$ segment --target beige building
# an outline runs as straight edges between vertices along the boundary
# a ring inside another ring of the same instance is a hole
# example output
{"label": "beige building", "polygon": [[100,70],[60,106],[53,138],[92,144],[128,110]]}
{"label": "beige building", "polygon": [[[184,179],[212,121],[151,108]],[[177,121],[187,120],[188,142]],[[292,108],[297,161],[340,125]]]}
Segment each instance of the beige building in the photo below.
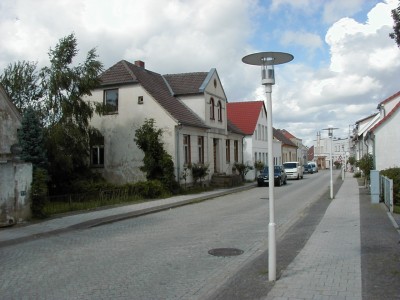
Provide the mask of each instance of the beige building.
{"label": "beige building", "polygon": [[[210,172],[206,180],[210,180],[213,174],[231,174],[235,162],[242,162],[242,132],[228,121],[226,107],[227,99],[216,69],[212,69],[208,72],[202,72],[162,75],[146,69],[143,61],[132,63],[122,60],[105,71],[101,76],[101,85],[85,100],[105,104],[108,108],[108,113],[101,116],[97,115],[92,118],[91,125],[100,130],[102,137],[96,143],[91,146],[91,166],[103,175],[109,182],[120,183],[134,182],[145,179],[145,175],[138,168],[143,165],[144,154],[134,143],[135,131],[144,124],[145,120],[151,118],[155,119],[155,126],[163,131],[162,137],[165,149],[172,157],[174,163],[176,179],[182,184],[186,182],[182,178],[184,167],[192,163],[200,163],[208,166]],[[192,182],[192,178],[189,173],[186,183]]]}

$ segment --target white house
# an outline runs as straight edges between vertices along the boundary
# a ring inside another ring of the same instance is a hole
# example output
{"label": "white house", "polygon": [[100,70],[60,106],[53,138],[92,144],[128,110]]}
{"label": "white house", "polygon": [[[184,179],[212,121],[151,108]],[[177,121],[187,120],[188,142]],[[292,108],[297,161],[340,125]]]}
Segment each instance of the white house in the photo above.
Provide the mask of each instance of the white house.
{"label": "white house", "polygon": [[[243,141],[243,159],[244,163],[253,166],[256,161],[260,161],[264,163],[264,165],[268,165],[268,140],[269,140],[267,132],[267,112],[263,101],[249,101],[245,102],[232,102],[227,104],[228,114],[228,119],[246,135]],[[282,164],[282,157],[281,142],[273,138],[273,156],[275,165]],[[251,180],[255,179],[256,174],[256,170],[252,169],[246,175],[246,179]]]}
{"label": "white house", "polygon": [[[143,165],[144,154],[134,143],[135,131],[144,124],[145,120],[151,118],[155,119],[155,126],[163,131],[163,140],[165,149],[172,157],[174,163],[176,179],[182,183],[186,182],[182,179],[184,167],[192,163],[200,163],[209,166],[210,173],[206,180],[216,173],[231,174],[235,162],[242,162],[242,141],[243,135],[239,129],[229,123],[227,119],[226,107],[227,99],[217,72],[214,68],[207,72],[161,75],[146,69],[144,62],[140,61],[133,63],[123,60],[108,69],[100,76],[101,85],[85,100],[104,104],[107,108],[107,114],[101,115],[95,115],[91,121],[91,125],[100,130],[102,137],[91,145],[91,166],[103,175],[109,182],[120,183],[134,182],[146,179],[145,175],[138,168]],[[192,180],[190,175],[186,180],[189,184]]]}
{"label": "white house", "polygon": [[400,167],[400,156],[399,152],[400,146],[400,91],[382,102],[378,105],[379,113],[379,121],[374,124],[367,132],[364,139],[374,159],[375,170],[382,170],[393,167]]}
{"label": "white house", "polygon": [[322,169],[329,168],[330,166],[330,155],[332,155],[332,160],[333,164],[336,162],[343,164],[347,161],[350,152],[350,148],[349,137],[344,138],[332,137],[332,139],[328,137],[327,132],[326,135],[321,137],[320,131],[317,135],[317,139],[314,143],[314,150],[315,148],[314,157],[318,163],[318,167]]}
{"label": "white house", "polygon": [[353,134],[354,134],[353,139],[353,147],[355,155],[355,159],[358,160],[362,158],[365,154],[370,153],[371,153],[372,149],[368,149],[368,144],[366,144],[364,139],[369,129],[373,127],[379,120],[380,116],[378,112],[367,117],[357,121],[355,124]]}

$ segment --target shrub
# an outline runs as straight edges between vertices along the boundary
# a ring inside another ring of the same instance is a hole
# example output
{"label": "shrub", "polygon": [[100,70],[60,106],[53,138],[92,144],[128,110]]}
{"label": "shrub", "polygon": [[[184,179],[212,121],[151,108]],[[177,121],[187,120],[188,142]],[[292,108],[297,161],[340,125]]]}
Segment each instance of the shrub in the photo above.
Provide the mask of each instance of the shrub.
{"label": "shrub", "polygon": [[356,160],[354,156],[350,156],[348,159],[348,163],[352,166],[356,163]]}
{"label": "shrub", "polygon": [[361,159],[357,161],[355,165],[360,168],[363,172],[366,179],[369,180],[370,174],[370,170],[374,169],[373,168],[373,156],[370,154],[365,154]]}
{"label": "shrub", "polygon": [[168,195],[168,191],[165,190],[164,186],[160,181],[156,180],[149,180],[151,181],[138,182],[131,185],[130,188],[133,193],[138,196],[147,199],[152,199],[159,198],[164,195]]}
{"label": "shrub", "polygon": [[[263,171],[263,169],[265,165],[264,163],[260,161],[256,161],[254,164],[254,169],[260,172],[262,169]],[[257,178],[257,173],[255,175]]]}
{"label": "shrub", "polygon": [[195,185],[199,180],[200,182],[201,185],[202,180],[209,174],[208,165],[200,164],[201,163],[197,164],[194,163],[189,166],[189,169],[191,169],[194,183]]}
{"label": "shrub", "polygon": [[174,192],[179,184],[176,182],[174,172],[174,165],[171,157],[164,148],[164,144],[161,139],[163,133],[162,129],[155,128],[155,120],[151,118],[152,119],[146,119],[144,124],[136,130],[134,140],[138,147],[140,149],[144,152],[143,165],[139,169],[145,173],[147,181],[155,180],[159,180],[172,192]]}
{"label": "shrub", "polygon": [[245,177],[247,173],[251,170],[253,170],[253,166],[251,166],[248,164],[239,163],[235,163],[235,167],[241,176],[243,181],[245,180]]}
{"label": "shrub", "polygon": [[44,213],[44,209],[46,202],[46,197],[48,192],[47,185],[48,178],[46,170],[39,168],[35,168],[33,174],[33,178],[31,188],[31,206],[32,216],[35,218],[44,218],[48,216]]}

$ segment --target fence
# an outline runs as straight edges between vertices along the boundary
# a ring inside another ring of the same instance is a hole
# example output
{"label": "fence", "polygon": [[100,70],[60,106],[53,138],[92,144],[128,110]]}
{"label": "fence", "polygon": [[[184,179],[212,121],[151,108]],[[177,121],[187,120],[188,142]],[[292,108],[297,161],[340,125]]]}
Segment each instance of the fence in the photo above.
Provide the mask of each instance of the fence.
{"label": "fence", "polygon": [[391,213],[393,213],[393,201],[394,203],[393,194],[393,180],[385,176],[381,175],[380,178],[380,192],[381,198],[388,208]]}

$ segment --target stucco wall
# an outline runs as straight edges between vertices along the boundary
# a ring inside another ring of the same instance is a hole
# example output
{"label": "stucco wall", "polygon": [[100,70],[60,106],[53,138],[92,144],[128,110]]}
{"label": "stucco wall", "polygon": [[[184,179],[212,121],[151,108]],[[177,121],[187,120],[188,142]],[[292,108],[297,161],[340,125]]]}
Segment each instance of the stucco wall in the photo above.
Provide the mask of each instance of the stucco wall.
{"label": "stucco wall", "polygon": [[[105,163],[104,168],[96,169],[109,181],[115,183],[123,183],[139,181],[145,179],[145,174],[138,169],[143,165],[143,152],[139,149],[134,141],[136,130],[144,124],[146,118],[153,118],[155,121],[155,127],[163,130],[163,138],[165,150],[172,155],[174,162],[175,162],[174,126],[177,124],[170,118],[166,114],[163,108],[139,85],[119,87],[118,108],[118,113],[100,116],[96,115],[92,118],[91,125],[100,130],[104,138],[104,149]],[[103,102],[103,90],[94,90],[89,101]],[[138,103],[138,96],[143,96],[143,104]]]}
{"label": "stucco wall", "polygon": [[393,167],[400,167],[400,157],[399,152],[400,144],[399,123],[400,125],[400,112],[398,109],[390,118],[378,128],[376,129],[375,134],[375,147],[376,170],[382,170]]}
{"label": "stucco wall", "polygon": [[21,117],[17,111],[15,107],[10,101],[1,86],[0,88],[0,141],[0,161],[5,161],[11,157],[11,153],[10,149],[11,145],[18,143],[17,133],[17,129],[21,127]]}
{"label": "stucco wall", "polygon": [[31,215],[30,204],[30,199],[29,197],[32,180],[32,163],[22,163],[9,162],[0,164],[0,226],[14,222],[20,222],[29,219]]}

